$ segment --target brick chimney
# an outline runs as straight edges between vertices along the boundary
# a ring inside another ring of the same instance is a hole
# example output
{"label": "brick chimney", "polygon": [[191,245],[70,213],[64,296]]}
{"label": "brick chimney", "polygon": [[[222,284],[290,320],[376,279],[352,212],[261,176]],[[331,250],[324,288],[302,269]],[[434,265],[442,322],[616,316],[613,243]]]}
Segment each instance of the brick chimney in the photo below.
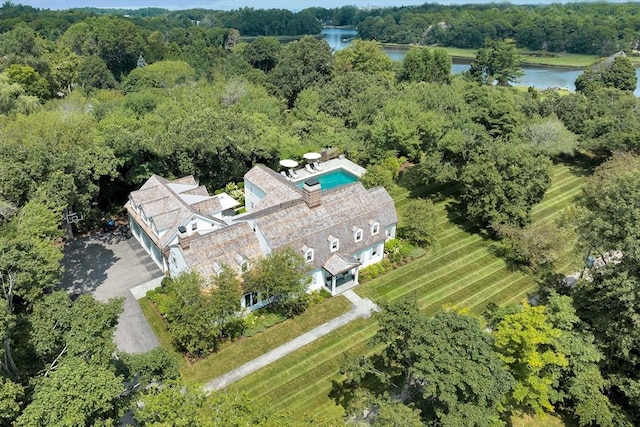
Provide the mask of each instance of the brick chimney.
{"label": "brick chimney", "polygon": [[309,208],[314,208],[321,205],[321,186],[317,178],[311,178],[305,181],[304,180],[303,191],[303,199],[307,204]]}
{"label": "brick chimney", "polygon": [[184,250],[189,249],[190,245],[190,236],[187,232],[187,230],[185,226],[181,226],[177,228],[179,232],[178,239],[179,246]]}

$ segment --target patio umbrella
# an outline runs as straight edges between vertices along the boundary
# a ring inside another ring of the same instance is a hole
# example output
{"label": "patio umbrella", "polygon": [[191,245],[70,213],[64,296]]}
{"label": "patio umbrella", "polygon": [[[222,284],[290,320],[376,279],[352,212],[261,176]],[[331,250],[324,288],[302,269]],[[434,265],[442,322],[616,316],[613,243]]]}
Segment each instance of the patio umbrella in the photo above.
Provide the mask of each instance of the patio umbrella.
{"label": "patio umbrella", "polygon": [[296,160],[288,159],[283,159],[279,161],[280,165],[286,168],[294,168],[298,166],[298,162],[294,161]]}
{"label": "patio umbrella", "polygon": [[303,155],[303,157],[304,159],[313,161],[318,160],[321,158],[321,154],[316,152],[310,152]]}

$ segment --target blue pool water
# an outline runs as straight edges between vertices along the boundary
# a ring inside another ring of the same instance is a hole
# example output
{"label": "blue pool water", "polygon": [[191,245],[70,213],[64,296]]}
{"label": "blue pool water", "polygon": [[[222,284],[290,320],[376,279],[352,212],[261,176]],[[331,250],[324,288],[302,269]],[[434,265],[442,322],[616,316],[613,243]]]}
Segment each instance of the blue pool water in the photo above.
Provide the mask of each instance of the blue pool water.
{"label": "blue pool water", "polygon": [[[313,175],[313,178],[317,178],[320,183],[322,191],[328,190],[340,186],[358,181],[358,178],[354,175],[348,172],[343,169],[337,169],[332,171],[320,174]],[[304,183],[304,180],[297,183],[298,187],[303,187]]]}

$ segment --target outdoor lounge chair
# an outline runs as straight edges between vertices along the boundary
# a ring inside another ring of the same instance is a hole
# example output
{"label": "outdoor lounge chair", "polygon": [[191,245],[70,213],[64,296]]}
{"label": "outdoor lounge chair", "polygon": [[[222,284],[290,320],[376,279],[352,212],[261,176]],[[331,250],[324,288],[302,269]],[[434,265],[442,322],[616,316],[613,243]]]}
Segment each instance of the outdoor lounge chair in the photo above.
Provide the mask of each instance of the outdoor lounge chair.
{"label": "outdoor lounge chair", "polygon": [[305,164],[305,168],[310,174],[314,174],[316,171],[312,168],[310,164]]}
{"label": "outdoor lounge chair", "polygon": [[289,180],[290,179],[291,179],[288,174],[284,171],[282,171],[280,172],[282,176]]}
{"label": "outdoor lounge chair", "polygon": [[323,167],[321,167],[318,161],[314,161],[313,164],[313,168],[318,171],[322,171],[323,169]]}
{"label": "outdoor lounge chair", "polygon": [[288,170],[289,172],[290,177],[296,179],[294,178],[298,178],[298,174],[291,168]]}

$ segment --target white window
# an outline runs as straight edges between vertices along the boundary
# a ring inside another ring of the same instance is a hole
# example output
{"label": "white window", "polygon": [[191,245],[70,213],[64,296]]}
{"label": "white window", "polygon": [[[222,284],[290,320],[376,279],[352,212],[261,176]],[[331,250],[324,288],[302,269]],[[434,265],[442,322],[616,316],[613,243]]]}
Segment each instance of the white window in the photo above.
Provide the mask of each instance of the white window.
{"label": "white window", "polygon": [[378,253],[379,247],[377,246],[372,249],[372,257],[375,257]]}
{"label": "white window", "polygon": [[371,231],[371,235],[376,235],[379,233],[380,229],[380,223],[378,222],[370,222]]}
{"label": "white window", "polygon": [[238,253],[236,253],[234,257],[236,262],[240,267],[243,272],[247,271],[248,267],[248,260],[242,254]]}
{"label": "white window", "polygon": [[357,228],[354,232],[354,238],[355,242],[359,242],[362,241],[363,237],[363,231],[361,228]]}
{"label": "white window", "polygon": [[314,257],[314,249],[310,248],[306,248],[304,256],[305,256],[305,262],[308,263],[313,261]]}
{"label": "white window", "polygon": [[337,252],[339,249],[339,239],[337,238],[332,238],[334,239],[330,240],[330,250],[333,254],[333,252]]}
{"label": "white window", "polygon": [[218,262],[214,261],[212,267],[215,274],[218,275],[222,272],[222,267]]}
{"label": "white window", "polygon": [[192,222],[191,227],[192,231],[198,230],[197,229],[197,221],[193,221],[195,222]]}
{"label": "white window", "polygon": [[248,308],[258,303],[259,301],[257,292],[250,292],[244,294],[244,306]]}

